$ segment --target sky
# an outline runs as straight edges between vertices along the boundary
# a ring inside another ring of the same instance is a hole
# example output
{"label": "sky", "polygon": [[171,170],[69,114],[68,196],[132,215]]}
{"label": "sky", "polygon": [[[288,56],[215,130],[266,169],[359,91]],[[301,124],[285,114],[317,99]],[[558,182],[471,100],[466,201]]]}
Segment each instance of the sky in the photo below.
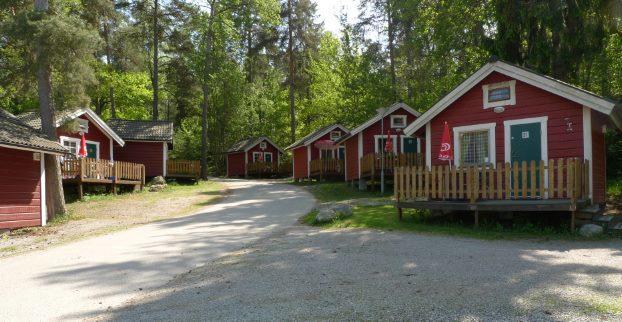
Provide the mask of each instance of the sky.
{"label": "sky", "polygon": [[331,31],[334,35],[339,36],[340,30],[339,15],[343,12],[347,13],[349,22],[354,22],[359,14],[358,8],[359,2],[358,0],[315,0],[317,7],[317,21],[324,21],[324,27],[327,31]]}

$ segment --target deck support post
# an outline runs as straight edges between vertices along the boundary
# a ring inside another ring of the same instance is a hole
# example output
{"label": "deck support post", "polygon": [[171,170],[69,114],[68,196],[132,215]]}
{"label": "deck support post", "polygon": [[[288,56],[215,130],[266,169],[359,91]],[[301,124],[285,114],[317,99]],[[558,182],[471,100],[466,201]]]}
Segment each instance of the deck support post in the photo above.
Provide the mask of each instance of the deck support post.
{"label": "deck support post", "polygon": [[84,196],[83,189],[83,184],[81,179],[79,179],[77,186],[78,197],[81,201],[82,200]]}
{"label": "deck support post", "polygon": [[479,227],[479,210],[476,209],[474,212],[474,227]]}

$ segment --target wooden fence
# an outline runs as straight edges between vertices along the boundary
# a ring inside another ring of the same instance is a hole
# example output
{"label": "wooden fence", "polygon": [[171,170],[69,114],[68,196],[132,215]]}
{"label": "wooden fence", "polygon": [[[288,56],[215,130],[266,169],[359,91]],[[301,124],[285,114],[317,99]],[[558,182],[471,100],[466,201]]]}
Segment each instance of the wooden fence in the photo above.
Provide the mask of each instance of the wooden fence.
{"label": "wooden fence", "polygon": [[290,176],[292,173],[292,163],[290,162],[280,162],[278,166],[278,174],[281,176]]}
{"label": "wooden fence", "polygon": [[336,159],[316,159],[310,161],[310,176],[315,177],[324,178],[330,176],[338,176],[343,175],[344,171],[344,160]]}
{"label": "wooden fence", "polygon": [[[384,169],[390,172],[397,167],[405,167],[420,166],[424,164],[424,155],[421,153],[401,153],[397,154],[389,153],[384,155]],[[361,159],[361,175],[363,178],[370,177],[376,177],[382,168],[382,164],[383,154],[377,154],[372,153],[364,155]]]}
{"label": "wooden fence", "polygon": [[447,166],[434,166],[430,169],[422,166],[408,167],[398,167],[394,173],[394,191],[396,200],[429,200],[433,199],[452,200],[466,200],[473,204],[476,200],[517,200],[540,199],[569,199],[573,201],[587,198],[589,189],[589,161],[575,158],[570,158],[536,162],[506,163],[497,163],[496,167],[491,165],[481,166],[451,167]]}
{"label": "wooden fence", "polygon": [[66,160],[62,163],[61,172],[63,179],[77,179],[84,182],[95,182],[99,181],[106,182],[119,182],[126,181],[143,185],[145,180],[145,169],[143,164],[119,161],[114,161],[102,159],[83,158],[75,160]]}
{"label": "wooden fence", "polygon": [[200,161],[196,160],[168,160],[167,165],[167,177],[184,178],[194,178],[196,179],[200,177],[201,169]]}

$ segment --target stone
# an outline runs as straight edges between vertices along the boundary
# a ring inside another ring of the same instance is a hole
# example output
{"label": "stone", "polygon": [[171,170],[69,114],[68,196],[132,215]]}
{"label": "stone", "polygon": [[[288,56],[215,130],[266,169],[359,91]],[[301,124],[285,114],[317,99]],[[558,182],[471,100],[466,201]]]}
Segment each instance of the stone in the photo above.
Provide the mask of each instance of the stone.
{"label": "stone", "polygon": [[601,226],[593,224],[586,224],[580,227],[579,234],[584,237],[592,237],[597,236],[603,234],[604,230]]}
{"label": "stone", "polygon": [[150,185],[148,190],[151,192],[156,192],[161,191],[166,188],[166,184],[152,184],[154,185]]}
{"label": "stone", "polygon": [[317,213],[315,217],[315,223],[322,223],[329,222],[337,218],[342,218],[347,217],[352,215],[352,209],[350,205],[342,203],[327,203],[319,205],[316,209]]}
{"label": "stone", "polygon": [[153,178],[152,178],[148,184],[149,185],[162,185],[166,186],[167,183],[166,182],[165,178],[162,176],[157,176]]}

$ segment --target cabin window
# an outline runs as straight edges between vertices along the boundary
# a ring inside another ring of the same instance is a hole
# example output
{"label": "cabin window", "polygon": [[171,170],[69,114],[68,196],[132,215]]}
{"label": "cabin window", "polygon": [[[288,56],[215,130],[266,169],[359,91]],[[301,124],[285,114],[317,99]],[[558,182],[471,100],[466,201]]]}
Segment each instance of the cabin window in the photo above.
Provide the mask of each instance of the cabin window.
{"label": "cabin window", "polygon": [[330,134],[330,138],[332,141],[336,141],[340,139],[341,137],[341,132],[339,131],[331,131]]}
{"label": "cabin window", "polygon": [[[376,135],[375,138],[375,153],[382,153],[384,150],[386,153],[385,148],[387,140],[387,136],[385,135]],[[393,145],[393,153],[397,153],[397,137],[398,136],[395,135],[391,136],[391,137]]]}
{"label": "cabin window", "polygon": [[[81,139],[76,138],[61,136],[60,139],[61,144],[69,150],[74,156],[78,156],[80,145]],[[100,149],[99,148],[99,142],[91,141],[86,139],[86,146],[87,158],[99,159],[100,155],[99,154]]]}
{"label": "cabin window", "polygon": [[320,151],[320,158],[323,159],[333,159],[333,150],[331,149],[323,149],[321,150]]}
{"label": "cabin window", "polygon": [[267,143],[265,142],[261,142],[260,145],[260,149],[266,149],[267,145]]}
{"label": "cabin window", "polygon": [[79,132],[84,133],[88,133],[89,128],[89,124],[88,120],[79,118],[77,119],[79,127]]}
{"label": "cabin window", "polygon": [[391,118],[391,128],[404,128],[406,127],[407,119],[406,115],[392,115]]}
{"label": "cabin window", "polygon": [[454,128],[455,162],[458,165],[471,165],[494,164],[495,160],[495,138],[494,140],[495,123],[484,124],[469,126],[458,127]]}
{"label": "cabin window", "polygon": [[515,105],[515,80],[510,81],[491,84],[484,85],[483,88],[484,108],[499,107],[497,106]]}
{"label": "cabin window", "polygon": [[264,162],[268,163],[272,163],[273,162],[272,159],[272,152],[264,152]]}
{"label": "cabin window", "polygon": [[263,160],[263,156],[262,152],[253,152],[253,162],[262,162]]}

